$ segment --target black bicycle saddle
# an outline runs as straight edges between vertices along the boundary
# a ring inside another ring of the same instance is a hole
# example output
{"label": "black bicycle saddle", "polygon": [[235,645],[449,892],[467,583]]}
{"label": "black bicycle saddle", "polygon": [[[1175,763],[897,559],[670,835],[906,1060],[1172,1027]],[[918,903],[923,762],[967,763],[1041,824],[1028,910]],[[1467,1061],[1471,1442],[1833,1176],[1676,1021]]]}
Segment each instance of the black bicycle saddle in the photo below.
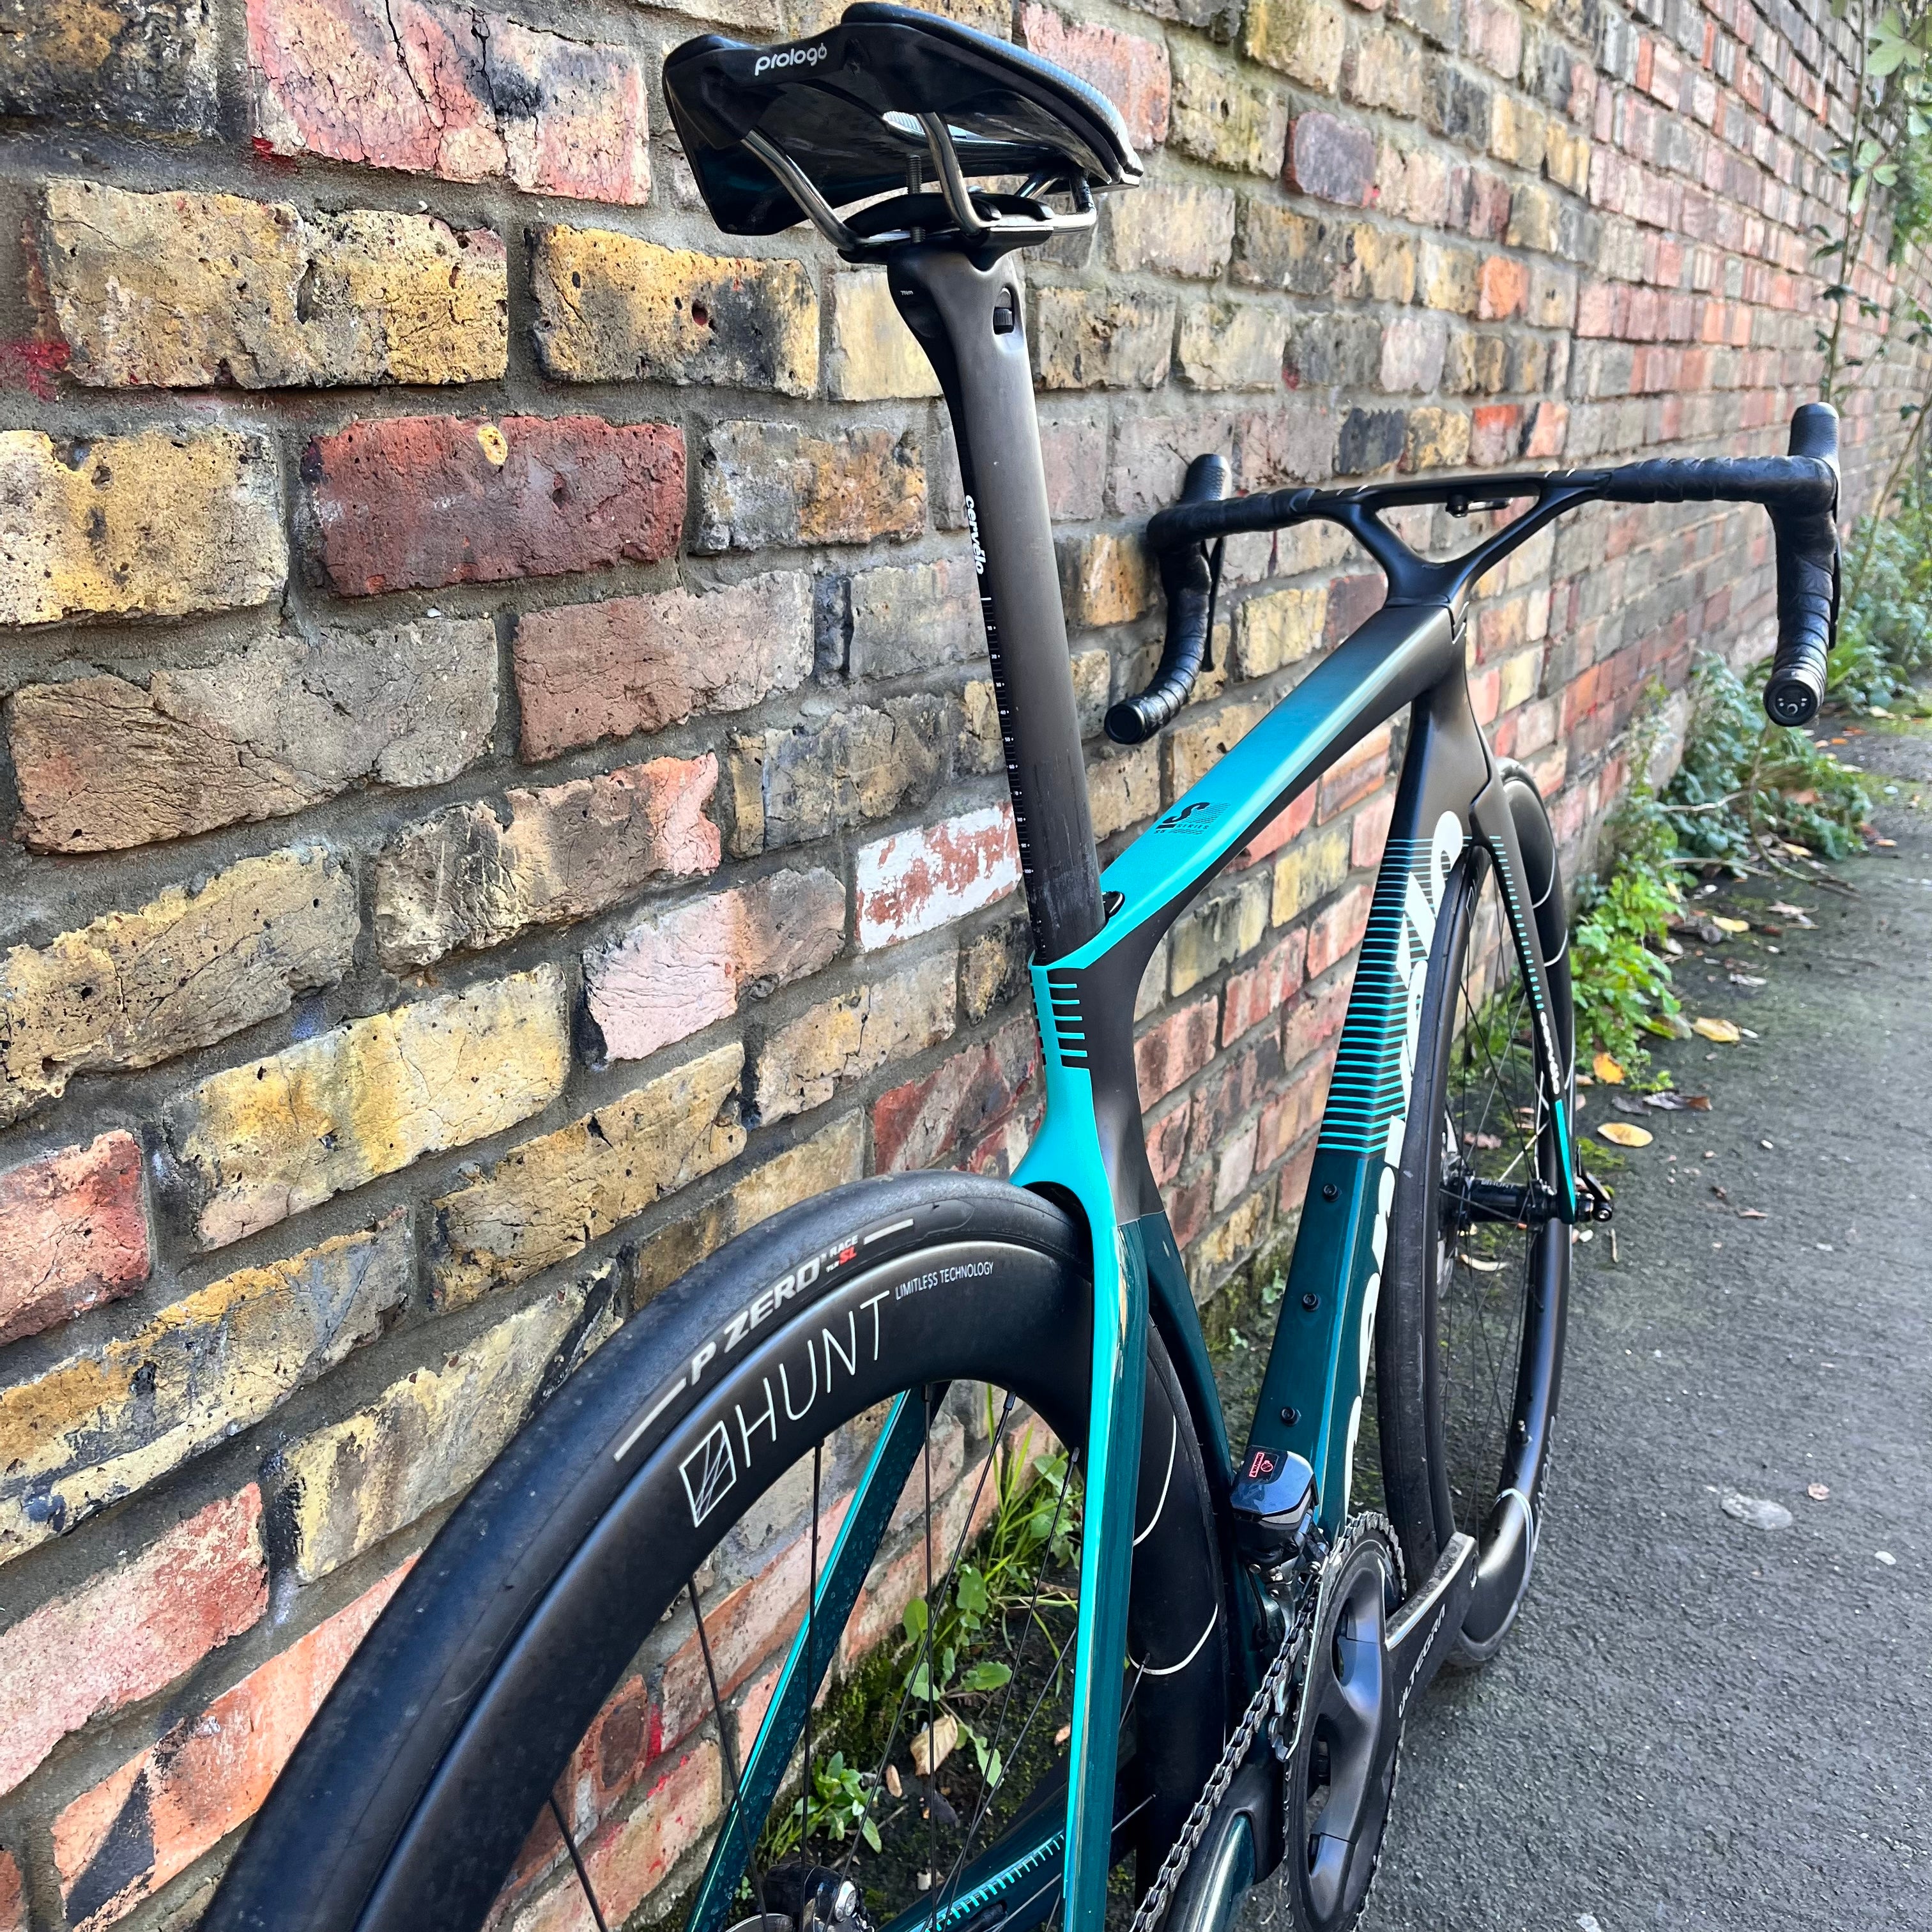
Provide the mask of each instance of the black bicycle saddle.
{"label": "black bicycle saddle", "polygon": [[909,8],[860,0],[826,34],[790,44],[759,47],[710,34],[682,44],[666,58],[663,80],[670,113],[711,214],[725,233],[776,234],[810,214],[769,164],[745,144],[748,135],[781,151],[832,208],[907,188],[909,165],[931,152],[921,116],[940,117],[967,177],[1016,176],[1089,190],[1133,185],[1142,170],[1120,116],[1103,95],[1055,66],[1002,40]]}

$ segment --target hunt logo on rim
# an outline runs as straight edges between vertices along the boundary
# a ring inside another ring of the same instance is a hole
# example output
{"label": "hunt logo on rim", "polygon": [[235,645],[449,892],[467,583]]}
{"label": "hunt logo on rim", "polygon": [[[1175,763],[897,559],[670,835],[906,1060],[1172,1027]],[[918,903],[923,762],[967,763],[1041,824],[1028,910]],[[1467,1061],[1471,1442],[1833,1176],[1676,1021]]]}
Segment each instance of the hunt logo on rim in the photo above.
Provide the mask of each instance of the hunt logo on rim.
{"label": "hunt logo on rim", "polygon": [[[683,1391],[698,1389],[711,1365],[722,1354],[728,1357],[795,1296],[878,1256],[867,1251],[916,1226],[911,1216],[902,1216],[875,1227],[860,1228],[818,1249],[764,1285],[721,1324],[693,1354],[683,1370],[668,1384],[613,1452],[613,1460],[622,1462]],[[706,1463],[704,1474],[686,1478],[694,1510],[707,1495],[713,1504],[736,1480],[736,1469],[730,1462],[728,1440],[724,1456]],[[877,1346],[875,1311],[874,1346]]]}

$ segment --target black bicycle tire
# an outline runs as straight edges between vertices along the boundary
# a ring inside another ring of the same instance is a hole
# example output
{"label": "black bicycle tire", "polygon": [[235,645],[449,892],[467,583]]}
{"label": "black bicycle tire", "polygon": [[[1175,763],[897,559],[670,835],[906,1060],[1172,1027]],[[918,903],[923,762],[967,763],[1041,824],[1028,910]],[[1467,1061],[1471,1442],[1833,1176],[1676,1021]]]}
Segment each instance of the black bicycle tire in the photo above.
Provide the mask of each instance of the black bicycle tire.
{"label": "black bicycle tire", "polygon": [[[863,1286],[900,1297],[880,1309],[916,1310],[894,1336],[888,1380],[972,1378],[1016,1388],[1057,1429],[1083,1429],[1090,1372],[1085,1244],[1064,1211],[1006,1184],[946,1174],[865,1182],[788,1210],[737,1239],[652,1302],[562,1388],[453,1512],[343,1673],[245,1838],[202,1922],[208,1932],[467,1932],[481,1922],[566,1756],[627,1660],[690,1571],[689,1548],[715,1544],[762,1491],[750,1487],[710,1532],[698,1518],[682,1543],[660,1538],[657,1588],[622,1534],[632,1513],[666,1490],[686,1438],[798,1332],[842,1310]],[[1227,1618],[1204,1466],[1165,1350],[1150,1336],[1149,1396],[1174,1412],[1171,1441],[1143,1444],[1161,1472],[1160,1510],[1137,1534],[1180,1538],[1196,1559],[1137,1565],[1130,1643],[1142,1660],[1194,1653],[1186,1670],[1147,1682],[1156,1756],[1147,1774],[1160,1799],[1143,1817],[1143,1834],[1184,1814],[1218,1751],[1227,1718]],[[640,1424],[674,1376],[757,1302],[744,1286],[802,1277],[814,1259],[815,1279],[724,1374],[665,1406],[638,1442]],[[560,1642],[591,1690],[546,1684],[532,1659]],[[981,1262],[946,1300],[904,1285]],[[878,1397],[871,1380],[855,1376],[844,1396],[860,1413]],[[775,1429],[769,1483],[786,1468]],[[1203,1642],[1203,1580],[1213,1600]]]}
{"label": "black bicycle tire", "polygon": [[[1430,1262],[1436,1243],[1441,1138],[1433,1129],[1447,1080],[1460,964],[1490,856],[1473,847],[1452,872],[1426,972],[1402,1168],[1391,1206],[1389,1271],[1376,1320],[1378,1416],[1386,1499],[1412,1576],[1426,1576],[1456,1527],[1448,1500],[1441,1412],[1429,1373],[1436,1358],[1436,1310]],[[1554,1220],[1546,1224],[1534,1249],[1534,1278],[1519,1347],[1517,1407],[1529,1424],[1516,1456],[1520,1476],[1500,1491],[1484,1528],[1477,1583],[1454,1658],[1463,1665],[1484,1662],[1506,1636],[1527,1591],[1561,1381],[1570,1270],[1569,1230]],[[1562,884],[1553,832],[1534,782],[1522,766],[1504,762],[1499,771],[1528,873],[1531,922],[1549,986],[1552,1029],[1568,1076],[1574,1076],[1574,1018]],[[1546,1129],[1541,1151],[1546,1167],[1553,1166],[1554,1141]]]}

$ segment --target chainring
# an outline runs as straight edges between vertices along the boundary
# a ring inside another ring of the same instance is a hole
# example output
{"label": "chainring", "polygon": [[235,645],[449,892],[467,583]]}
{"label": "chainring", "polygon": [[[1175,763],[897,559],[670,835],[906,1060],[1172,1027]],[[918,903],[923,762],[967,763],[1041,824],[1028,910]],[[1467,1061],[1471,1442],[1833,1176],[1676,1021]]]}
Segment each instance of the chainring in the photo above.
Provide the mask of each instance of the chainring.
{"label": "chainring", "polygon": [[1295,1932],[1347,1932],[1364,1910],[1383,1846],[1396,1776],[1404,1695],[1384,1650],[1387,1626],[1406,1592],[1404,1562],[1392,1524],[1377,1514],[1351,1517],[1323,1564],[1284,1776],[1284,1855],[1279,1880],[1292,1900]]}

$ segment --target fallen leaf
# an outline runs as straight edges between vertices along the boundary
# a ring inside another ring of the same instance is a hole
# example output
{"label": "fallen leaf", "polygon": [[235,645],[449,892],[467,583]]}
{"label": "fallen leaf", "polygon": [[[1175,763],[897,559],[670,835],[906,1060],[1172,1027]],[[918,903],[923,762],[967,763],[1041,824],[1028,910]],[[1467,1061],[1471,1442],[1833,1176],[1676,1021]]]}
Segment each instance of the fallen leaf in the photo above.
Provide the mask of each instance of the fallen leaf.
{"label": "fallen leaf", "polygon": [[1693,1022],[1693,1030],[1699,1036],[1717,1043],[1737,1044],[1742,1037],[1738,1025],[1730,1020],[1700,1016]]}
{"label": "fallen leaf", "polygon": [[1821,1481],[1814,1481],[1808,1485],[1806,1493],[1812,1500],[1822,1502],[1829,1498],[1831,1491],[1828,1485]]}
{"label": "fallen leaf", "polygon": [[1712,1194],[1720,1202],[1727,1202],[1729,1198],[1727,1190],[1720,1184],[1714,1183],[1710,1184]]}
{"label": "fallen leaf", "polygon": [[1743,1220],[1765,1220],[1769,1217],[1764,1211],[1750,1208],[1744,1208],[1738,1210],[1738,1217]]}
{"label": "fallen leaf", "polygon": [[1720,1507],[1724,1513],[1754,1528],[1769,1532],[1790,1528],[1793,1519],[1790,1511],[1781,1504],[1767,1499],[1750,1497],[1735,1490],[1726,1490],[1720,1495]]}
{"label": "fallen leaf", "polygon": [[1071,1730],[1070,1724],[1063,1724],[1054,1735],[1054,1743],[1056,1747],[1064,1746],[1070,1738]]}
{"label": "fallen leaf", "polygon": [[1599,1052],[1594,1057],[1592,1066],[1596,1078],[1610,1084],[1622,1084],[1626,1078],[1625,1069],[1607,1052]]}
{"label": "fallen leaf", "polygon": [[1482,1132],[1474,1132],[1469,1137],[1472,1144],[1479,1148],[1491,1150],[1499,1149],[1503,1144],[1501,1137]]}
{"label": "fallen leaf", "polygon": [[1729,982],[1735,986],[1750,988],[1761,987],[1768,982],[1765,977],[1732,971],[1729,976]]}
{"label": "fallen leaf", "polygon": [[1604,1124],[1599,1131],[1603,1138],[1622,1147],[1634,1148],[1646,1147],[1652,1144],[1654,1136],[1647,1130],[1622,1120],[1613,1120]]}
{"label": "fallen leaf", "polygon": [[1642,1023],[1647,1031],[1666,1039],[1687,1039],[1691,1036],[1692,1028],[1680,1015],[1652,1014],[1646,1016]]}
{"label": "fallen leaf", "polygon": [[1804,919],[1810,910],[1790,902],[1774,901],[1771,902],[1768,909],[1772,912],[1796,919]]}
{"label": "fallen leaf", "polygon": [[884,1784],[890,1795],[896,1799],[904,1797],[904,1788],[896,1766],[888,1762],[884,1775]]}
{"label": "fallen leaf", "polygon": [[1496,1261],[1478,1257],[1459,1250],[1456,1258],[1460,1263],[1474,1271],[1487,1274],[1502,1272],[1504,1264]]}
{"label": "fallen leaf", "polygon": [[1712,915],[1712,922],[1726,934],[1739,934],[1748,932],[1750,929],[1749,922],[1746,920],[1721,915]]}
{"label": "fallen leaf", "polygon": [[958,1744],[959,1732],[957,1720],[949,1712],[939,1714],[929,1726],[921,1726],[910,1737],[909,1748],[915,1771],[922,1778],[930,1779],[936,1769],[945,1762]]}
{"label": "fallen leaf", "polygon": [[1674,1089],[1665,1089],[1645,1096],[1645,1106],[1649,1108],[1662,1112],[1695,1111],[1709,1112],[1711,1105],[1708,1096],[1700,1094],[1688,1095]]}
{"label": "fallen leaf", "polygon": [[1646,1110],[1646,1101],[1640,1096],[1627,1094],[1616,1094],[1610,1096],[1610,1105],[1618,1112],[1640,1117]]}
{"label": "fallen leaf", "polygon": [[1876,1560],[1887,1568],[1895,1567],[1897,1559],[1892,1553],[1886,1550],[1880,1550],[1874,1552]]}

